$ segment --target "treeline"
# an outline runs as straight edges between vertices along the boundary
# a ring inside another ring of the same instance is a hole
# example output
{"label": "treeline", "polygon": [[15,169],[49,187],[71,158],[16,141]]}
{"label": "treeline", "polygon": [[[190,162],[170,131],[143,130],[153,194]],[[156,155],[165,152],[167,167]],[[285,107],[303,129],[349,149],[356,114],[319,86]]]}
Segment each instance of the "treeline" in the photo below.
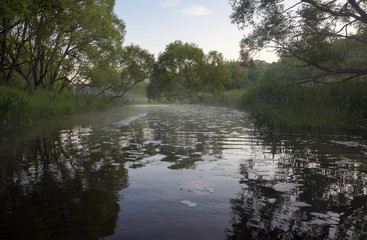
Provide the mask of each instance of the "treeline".
{"label": "treeline", "polygon": [[269,1],[229,0],[233,10],[230,20],[240,28],[248,30],[240,43],[241,49],[240,53],[242,61],[249,62],[258,51],[269,47],[280,56],[280,61],[269,66],[264,73],[263,80],[255,87],[249,89],[243,98],[241,104],[247,106],[251,109],[253,117],[258,125],[277,130],[288,129],[299,129],[321,131],[352,127],[365,128],[367,115],[367,89],[366,85],[367,69],[367,6],[365,1],[346,0],[336,1],[321,0],[315,1],[311,0],[287,1]]}
{"label": "treeline", "polygon": [[216,51],[211,51],[207,54],[204,54],[203,50],[193,43],[184,43],[181,41],[176,41],[167,45],[165,51],[159,55],[154,67],[147,93],[149,99],[164,101],[196,102],[203,98],[204,94],[218,94],[222,92],[226,89],[239,88],[247,83],[244,72],[246,70],[241,66],[239,62],[229,62],[225,61],[222,54]]}
{"label": "treeline", "polygon": [[[306,65],[295,57],[284,55],[279,61],[272,63],[267,63],[263,61],[254,61],[246,65],[240,61],[225,61],[219,52],[204,53],[199,47],[194,44],[184,43],[177,41],[168,45],[165,51],[158,56],[148,87],[148,97],[152,100],[175,102],[181,102],[202,103],[221,106],[230,106],[243,109],[250,110],[252,119],[258,127],[273,131],[292,130],[297,130],[318,132],[359,127],[366,124],[367,112],[367,79],[364,75],[345,82],[343,76],[329,76],[321,82],[313,81],[313,77],[323,73],[318,67]],[[362,48],[350,47],[349,52],[358,52]],[[337,41],[334,46],[340,46],[341,42]],[[349,57],[347,61],[357,61]]]}
{"label": "treeline", "polygon": [[321,71],[314,67],[300,67],[298,59],[290,58],[283,58],[277,62],[263,66],[261,66],[262,71],[258,76],[256,84],[248,88],[243,89],[241,96],[234,100],[238,107],[249,109],[256,125],[271,131],[296,130],[319,132],[364,128],[367,123],[367,77],[359,77],[349,81],[343,81],[336,84],[332,83],[342,78],[323,80],[331,82],[329,84],[310,81],[310,82],[299,84],[307,79],[310,79]]}
{"label": "treeline", "polygon": [[[197,61],[193,61],[194,54],[185,55],[179,54],[172,45],[167,47],[165,52],[158,59],[158,67],[155,72],[148,92],[152,98],[178,99],[178,96],[184,96],[194,101],[233,106],[249,109],[256,124],[267,129],[278,131],[285,130],[327,131],[367,125],[367,79],[367,6],[365,1],[346,0],[342,1],[294,1],[291,6],[288,1],[269,1],[229,0],[233,10],[230,20],[241,29],[247,30],[245,36],[240,43],[241,48],[240,52],[242,72],[232,68],[230,63],[208,65],[216,69],[222,65],[220,73],[228,71],[230,75],[226,74],[222,75],[213,68],[204,67]],[[270,64],[258,63],[252,59],[259,51],[269,47],[279,55],[280,61]],[[245,78],[236,90],[231,87],[238,77],[238,73]],[[200,86],[192,88],[194,82],[199,80]],[[205,59],[201,54],[200,59]]]}
{"label": "treeline", "polygon": [[[240,27],[252,29],[241,42],[241,61],[227,61],[217,50],[206,53],[196,44],[177,41],[168,44],[165,50],[156,57],[137,45],[123,46],[126,25],[113,12],[115,0],[61,0],[39,1],[14,0],[0,2],[0,119],[1,123],[17,119],[23,120],[33,116],[50,117],[61,114],[70,114],[81,109],[99,109],[117,102],[139,83],[146,82],[148,100],[218,104],[249,109],[256,124],[260,127],[277,130],[288,129],[323,130],[365,124],[367,116],[367,89],[366,85],[367,67],[367,5],[361,1],[300,1],[291,6],[286,6],[283,1],[252,1],[246,0],[230,1],[234,11],[230,19]],[[270,64],[252,59],[252,54],[270,44],[280,57],[278,62]],[[83,90],[90,95],[79,95]]]}
{"label": "treeline", "polygon": [[[101,108],[90,106],[94,103],[108,105],[122,97],[137,84],[149,77],[154,64],[154,55],[136,45],[122,47],[125,31],[125,23],[117,17],[113,10],[115,4],[115,0],[52,0],[48,1],[30,0],[0,1],[0,84],[1,88],[0,103],[0,120],[7,121],[18,118],[34,117],[39,115],[50,116],[64,112],[71,113],[82,107],[62,106],[72,98],[75,105],[85,104],[84,108]],[[84,92],[93,92],[94,96],[74,96]],[[106,97],[96,100],[95,95]],[[26,114],[22,114],[23,110],[30,109]],[[46,109],[40,105],[48,105]]]}

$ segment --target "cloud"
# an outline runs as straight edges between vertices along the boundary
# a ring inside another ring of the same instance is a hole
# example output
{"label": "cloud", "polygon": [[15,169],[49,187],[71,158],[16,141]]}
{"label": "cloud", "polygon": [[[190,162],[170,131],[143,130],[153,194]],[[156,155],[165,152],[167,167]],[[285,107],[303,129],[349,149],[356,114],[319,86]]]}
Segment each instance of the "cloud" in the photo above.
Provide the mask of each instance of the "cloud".
{"label": "cloud", "polygon": [[198,16],[202,16],[211,14],[212,12],[210,10],[203,6],[192,6],[192,7],[184,9],[182,12],[188,15]]}
{"label": "cloud", "polygon": [[160,6],[165,7],[171,7],[175,6],[179,4],[181,0],[161,0],[160,2]]}

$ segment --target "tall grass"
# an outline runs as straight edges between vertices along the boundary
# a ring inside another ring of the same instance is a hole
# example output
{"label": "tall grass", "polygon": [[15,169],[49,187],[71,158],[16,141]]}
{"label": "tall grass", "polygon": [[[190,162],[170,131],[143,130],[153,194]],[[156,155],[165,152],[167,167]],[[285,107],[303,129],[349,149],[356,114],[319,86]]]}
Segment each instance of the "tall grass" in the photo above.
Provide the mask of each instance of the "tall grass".
{"label": "tall grass", "polygon": [[276,132],[293,130],[297,131],[318,132],[328,132],[340,129],[354,128],[358,125],[367,124],[367,82],[364,78],[352,81],[333,85],[322,85],[312,84],[299,86],[289,87],[280,86],[273,83],[262,83],[257,85],[253,85],[245,89],[230,91],[217,95],[208,95],[203,98],[203,102],[207,104],[221,106],[229,106],[251,111],[251,117],[257,127]]}
{"label": "tall grass", "polygon": [[317,85],[313,84],[301,86],[282,88],[275,85],[268,84],[264,84],[250,88],[243,96],[241,103],[242,108],[246,108],[250,110],[254,121],[258,126],[277,131],[285,130],[326,131],[336,130],[342,128],[346,128],[353,127],[358,124],[365,121],[367,116],[367,82],[361,79],[334,85]]}
{"label": "tall grass", "polygon": [[72,92],[65,92],[58,94],[54,92],[44,91],[36,91],[30,94],[24,92],[19,90],[6,87],[0,87],[0,117],[1,125],[12,122],[27,121],[42,118],[51,118],[64,115],[70,115],[77,112],[81,112],[94,111],[106,109],[112,104],[108,99],[92,95],[80,94],[76,94]]}
{"label": "tall grass", "polygon": [[241,107],[241,101],[243,97],[243,96],[247,91],[247,89],[242,89],[240,90],[233,90],[220,93],[215,95],[211,94],[203,95],[201,98],[201,103],[217,106],[225,106],[238,108]]}
{"label": "tall grass", "polygon": [[12,120],[17,120],[21,119],[21,116],[28,111],[29,107],[29,100],[28,96],[17,90],[8,88],[6,87],[0,87],[0,120],[1,126],[3,122],[8,122]]}

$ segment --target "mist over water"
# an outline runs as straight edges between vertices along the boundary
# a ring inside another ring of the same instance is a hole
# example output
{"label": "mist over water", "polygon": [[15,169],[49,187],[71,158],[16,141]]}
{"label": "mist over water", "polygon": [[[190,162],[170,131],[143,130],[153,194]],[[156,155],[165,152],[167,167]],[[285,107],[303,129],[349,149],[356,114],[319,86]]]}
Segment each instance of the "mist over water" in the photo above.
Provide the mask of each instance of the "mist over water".
{"label": "mist over water", "polygon": [[268,135],[258,132],[248,120],[248,113],[227,108],[184,105],[140,105],[127,108],[64,119],[23,130],[2,134],[0,148],[0,234],[3,239],[232,239],[362,239],[367,237],[367,140],[363,135],[331,135],[319,137],[307,137],[296,134]]}

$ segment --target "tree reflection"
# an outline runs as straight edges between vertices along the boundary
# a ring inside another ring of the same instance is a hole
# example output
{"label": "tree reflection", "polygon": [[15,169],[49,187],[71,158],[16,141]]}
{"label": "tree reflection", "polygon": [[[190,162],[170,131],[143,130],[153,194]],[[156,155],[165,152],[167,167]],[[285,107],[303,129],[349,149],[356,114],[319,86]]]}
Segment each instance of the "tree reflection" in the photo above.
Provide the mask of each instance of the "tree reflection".
{"label": "tree reflection", "polygon": [[[347,159],[343,156],[334,157],[317,148],[309,148],[302,144],[298,146],[287,146],[281,144],[271,150],[276,152],[271,159],[249,159],[240,165],[240,169],[242,189],[236,198],[231,199],[232,211],[232,229],[226,229],[227,239],[363,239],[367,237],[367,226],[366,222],[367,212],[367,174],[363,163],[355,162],[353,158]],[[287,154],[281,153],[287,149]]]}
{"label": "tree reflection", "polygon": [[107,148],[96,150],[94,139],[99,137],[98,132],[85,128],[80,128],[61,133],[53,131],[47,136],[40,137],[26,143],[13,145],[9,144],[1,150],[0,173],[0,234],[2,239],[99,239],[100,237],[112,235],[116,226],[119,209],[118,201],[119,201],[118,191],[127,187],[128,181],[127,173],[123,165],[113,164],[105,159],[111,157]]}
{"label": "tree reflection", "polygon": [[147,156],[152,156],[156,154],[162,154],[166,156],[162,161],[173,163],[168,167],[171,169],[194,169],[197,163],[203,160],[202,156],[206,155],[210,155],[219,157],[223,154],[223,150],[225,145],[224,141],[228,138],[228,133],[233,132],[233,123],[229,125],[229,120],[239,120],[237,116],[231,118],[226,113],[220,114],[220,112],[210,112],[210,110],[202,111],[199,109],[188,113],[183,110],[175,112],[166,112],[154,111],[127,126],[121,127],[121,132],[131,132],[123,149],[125,158],[132,162],[131,167],[136,168],[146,166],[144,159]]}

